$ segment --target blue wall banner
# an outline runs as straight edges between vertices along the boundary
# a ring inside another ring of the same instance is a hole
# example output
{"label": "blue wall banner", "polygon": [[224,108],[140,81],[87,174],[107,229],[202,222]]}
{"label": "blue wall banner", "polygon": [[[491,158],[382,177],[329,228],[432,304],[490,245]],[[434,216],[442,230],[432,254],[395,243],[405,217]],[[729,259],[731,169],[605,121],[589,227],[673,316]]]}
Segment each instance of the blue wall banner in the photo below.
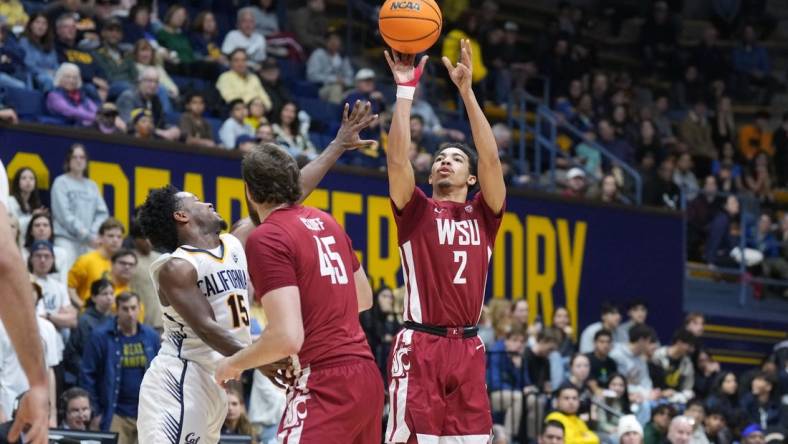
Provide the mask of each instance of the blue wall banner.
{"label": "blue wall banner", "polygon": [[[684,273],[682,219],[680,214],[567,200],[541,193],[511,193],[507,200],[507,208],[497,241],[488,282],[488,297],[528,299],[532,321],[537,315],[549,322],[556,306],[568,306],[574,328],[596,321],[600,304],[607,300],[621,304],[632,297],[650,301],[649,323],[656,326],[663,340],[681,323]],[[247,214],[243,183],[240,178],[240,157],[235,153],[218,153],[198,148],[190,149],[156,142],[143,145],[126,138],[116,138],[77,130],[27,125],[0,128],[0,158],[6,164],[10,178],[22,166],[34,168],[46,197],[53,179],[62,173],[63,160],[70,145],[79,142],[84,144],[90,156],[89,176],[99,184],[112,214],[127,225],[134,208],[143,203],[149,190],[170,183],[214,204],[218,212],[230,223]],[[388,197],[385,176],[339,167],[328,175],[306,203],[330,212],[348,231],[374,285],[399,286],[401,279],[395,228]]]}

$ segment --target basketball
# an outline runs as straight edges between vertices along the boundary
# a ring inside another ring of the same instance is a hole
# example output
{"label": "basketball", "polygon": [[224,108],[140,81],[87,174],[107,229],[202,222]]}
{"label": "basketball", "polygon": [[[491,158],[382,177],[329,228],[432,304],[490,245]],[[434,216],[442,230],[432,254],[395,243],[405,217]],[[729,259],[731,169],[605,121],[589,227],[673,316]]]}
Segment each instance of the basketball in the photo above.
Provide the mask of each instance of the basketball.
{"label": "basketball", "polygon": [[438,5],[434,0],[387,0],[381,8],[379,18],[379,28],[382,36],[387,44],[398,53],[415,54],[423,52],[430,48],[437,40],[440,35],[442,24],[442,14]]}

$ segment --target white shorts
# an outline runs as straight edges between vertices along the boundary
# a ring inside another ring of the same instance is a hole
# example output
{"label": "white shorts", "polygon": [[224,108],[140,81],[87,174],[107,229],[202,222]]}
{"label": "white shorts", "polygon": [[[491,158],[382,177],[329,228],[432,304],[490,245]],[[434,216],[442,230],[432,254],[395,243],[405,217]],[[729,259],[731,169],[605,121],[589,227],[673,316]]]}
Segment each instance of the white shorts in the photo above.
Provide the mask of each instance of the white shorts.
{"label": "white shorts", "polygon": [[156,355],[144,376],[140,391],[137,423],[139,444],[214,444],[219,441],[221,429],[227,413],[227,399],[226,392],[214,382],[213,376],[202,367],[193,362],[166,355]]}

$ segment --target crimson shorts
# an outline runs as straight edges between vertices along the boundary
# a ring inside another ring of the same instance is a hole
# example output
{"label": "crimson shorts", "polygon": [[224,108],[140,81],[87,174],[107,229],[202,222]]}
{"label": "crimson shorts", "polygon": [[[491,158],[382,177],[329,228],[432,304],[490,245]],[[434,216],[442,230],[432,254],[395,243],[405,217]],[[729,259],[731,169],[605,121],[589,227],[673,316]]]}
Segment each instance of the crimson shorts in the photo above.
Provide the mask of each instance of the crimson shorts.
{"label": "crimson shorts", "polygon": [[486,444],[489,440],[492,427],[491,413],[485,380],[486,351],[480,337],[462,338],[447,338],[403,328],[395,339],[389,359],[389,392],[391,404],[385,438],[386,443],[423,443],[432,444],[445,443]]}
{"label": "crimson shorts", "polygon": [[380,372],[373,360],[355,360],[316,369],[308,367],[304,369],[296,384],[287,389],[287,406],[279,426],[279,443],[286,444],[380,444],[382,434],[382,419],[384,400],[384,389]]}

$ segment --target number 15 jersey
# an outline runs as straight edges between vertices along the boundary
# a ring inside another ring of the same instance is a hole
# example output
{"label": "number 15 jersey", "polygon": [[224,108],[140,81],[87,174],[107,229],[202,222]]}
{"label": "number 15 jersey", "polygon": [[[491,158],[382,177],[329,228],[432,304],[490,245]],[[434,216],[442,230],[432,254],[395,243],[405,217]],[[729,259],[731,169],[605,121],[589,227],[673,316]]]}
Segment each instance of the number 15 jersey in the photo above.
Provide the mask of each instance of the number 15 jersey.
{"label": "number 15 jersey", "polygon": [[392,207],[397,228],[403,274],[406,287],[406,297],[404,307],[404,319],[428,325],[452,327],[477,325],[482,310],[488,270],[496,235],[501,223],[503,210],[497,216],[488,206],[480,192],[470,201],[462,203],[435,200],[426,196],[422,190],[416,187],[410,201],[400,211],[392,201]]}
{"label": "number 15 jersey", "polygon": [[[221,234],[220,239],[221,246],[213,250],[206,250],[184,245],[176,249],[171,255],[163,255],[152,264],[150,271],[157,293],[159,289],[158,276],[160,269],[166,262],[174,258],[182,259],[188,262],[195,268],[197,275],[197,285],[211,306],[217,323],[223,327],[241,343],[247,345],[251,343],[248,291],[248,277],[246,257],[241,242],[231,234]],[[199,338],[172,306],[162,307],[164,335],[159,354],[168,355],[181,359],[195,362],[209,372],[213,372],[217,363],[223,356]]]}

